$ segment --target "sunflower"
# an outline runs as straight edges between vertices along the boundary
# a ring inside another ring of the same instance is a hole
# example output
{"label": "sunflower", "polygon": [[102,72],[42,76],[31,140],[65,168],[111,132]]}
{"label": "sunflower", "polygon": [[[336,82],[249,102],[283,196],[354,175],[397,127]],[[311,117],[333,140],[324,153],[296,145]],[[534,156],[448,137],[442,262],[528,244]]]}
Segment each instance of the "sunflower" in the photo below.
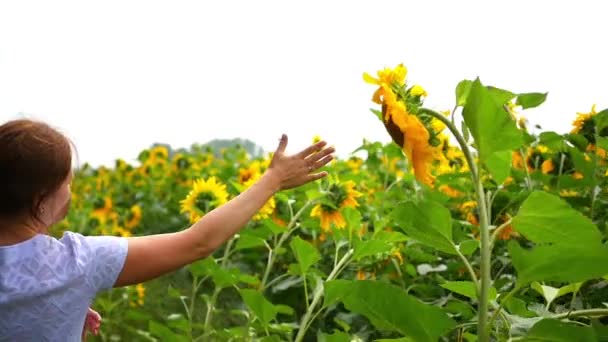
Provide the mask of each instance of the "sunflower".
{"label": "sunflower", "polygon": [[125,222],[125,227],[128,229],[132,229],[138,225],[141,220],[142,216],[142,210],[140,206],[138,205],[133,205],[130,209],[127,217],[128,219],[126,223]]}
{"label": "sunflower", "polygon": [[172,167],[173,171],[177,172],[181,170],[186,170],[190,168],[193,164],[193,161],[191,157],[187,155],[180,153],[178,153],[173,156],[172,161]]}
{"label": "sunflower", "polygon": [[541,170],[543,174],[548,174],[554,170],[555,168],[555,167],[552,160],[550,159],[543,161],[543,163],[541,165]]}
{"label": "sunflower", "polygon": [[595,103],[591,109],[590,113],[577,113],[577,118],[572,122],[573,127],[571,131],[572,134],[580,134],[586,137],[591,142],[590,138],[594,137],[595,131],[595,125],[593,121],[593,117],[597,114]]}
{"label": "sunflower", "polygon": [[216,178],[212,176],[206,180],[202,179],[198,179],[194,181],[193,186],[186,198],[180,201],[181,207],[181,213],[188,213],[190,218],[190,223],[195,223],[210,211],[226,203],[228,199],[228,195],[225,184],[220,183]]}
{"label": "sunflower", "polygon": [[150,151],[150,157],[148,158],[155,160],[164,160],[168,159],[169,155],[169,151],[168,151],[167,147],[158,145],[160,146],[158,146],[153,147]]}
{"label": "sunflower", "polygon": [[479,222],[476,210],[477,208],[477,202],[475,201],[465,201],[459,205],[459,209],[461,213],[470,224],[474,226],[478,226]]}
{"label": "sunflower", "polygon": [[352,173],[356,174],[360,172],[360,169],[363,163],[363,160],[360,158],[355,156],[351,156],[346,162],[347,166],[348,166]]}
{"label": "sunflower", "polygon": [[367,73],[364,73],[363,77],[366,82],[372,84],[380,86],[374,93],[372,97],[372,101],[381,105],[384,101],[384,97],[388,95],[392,94],[392,85],[396,83],[400,84],[404,83],[407,73],[407,68],[403,64],[399,64],[395,69],[386,68],[377,72],[378,77],[377,79],[371,76]]}
{"label": "sunflower", "polygon": [[426,96],[426,91],[418,85],[406,89],[405,81],[407,70],[401,63],[395,69],[386,68],[378,72],[378,78],[373,77],[366,73],[362,76],[365,82],[379,86],[372,97],[372,101],[382,105],[382,117],[385,127],[392,139],[405,153],[412,166],[416,179],[428,185],[433,185],[434,179],[430,171],[430,165],[434,159],[434,149],[439,143],[436,129],[441,127],[441,123],[435,123],[436,119],[416,114],[415,109],[421,107],[421,96]]}
{"label": "sunflower", "polygon": [[239,170],[239,174],[238,179],[240,184],[244,184],[248,182],[252,179],[256,179],[259,178],[262,172],[262,166],[260,162],[261,161],[254,160],[256,161],[251,162],[248,166],[244,167]]}
{"label": "sunflower", "polygon": [[112,211],[113,205],[112,199],[110,197],[106,197],[104,198],[98,197],[94,202],[93,204],[94,208],[93,212],[91,214],[92,217],[101,218],[106,218],[110,215]]}
{"label": "sunflower", "polygon": [[348,207],[354,208],[359,206],[356,199],[362,195],[361,193],[355,190],[355,183],[352,181],[347,181],[342,183],[336,182],[331,184],[327,193],[327,201],[317,204],[311,211],[311,217],[319,217],[321,228],[325,231],[330,231],[332,223],[339,229],[345,228],[346,224],[345,220],[341,213],[341,209]]}

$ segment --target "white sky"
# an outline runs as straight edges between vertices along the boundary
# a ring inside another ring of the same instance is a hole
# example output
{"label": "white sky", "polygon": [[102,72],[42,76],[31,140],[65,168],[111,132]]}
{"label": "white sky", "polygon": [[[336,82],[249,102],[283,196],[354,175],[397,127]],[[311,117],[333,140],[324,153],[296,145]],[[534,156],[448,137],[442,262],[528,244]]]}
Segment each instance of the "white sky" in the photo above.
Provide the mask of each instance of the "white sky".
{"label": "white sky", "polygon": [[548,101],[540,108],[529,112],[530,121],[560,132],[568,131],[577,111],[589,111],[594,102],[600,110],[608,106],[606,50],[605,10],[600,1],[563,2],[549,1],[298,1],[81,1],[15,1],[0,1],[0,122],[16,118],[19,112],[48,122],[66,132],[77,144],[81,162],[111,164],[115,158],[134,159],[139,151],[158,141],[180,148],[215,138],[247,137],[268,150],[274,150],[283,131],[291,137],[288,150],[294,152],[307,145],[316,133],[336,146],[339,156],[346,156],[366,138],[375,141],[390,141],[383,127],[371,113],[373,87],[362,81],[362,74],[403,62],[409,68],[408,81],[423,85],[428,91],[427,107],[449,110],[454,104],[454,88],[461,79],[480,77],[482,82],[518,92],[549,91]]}

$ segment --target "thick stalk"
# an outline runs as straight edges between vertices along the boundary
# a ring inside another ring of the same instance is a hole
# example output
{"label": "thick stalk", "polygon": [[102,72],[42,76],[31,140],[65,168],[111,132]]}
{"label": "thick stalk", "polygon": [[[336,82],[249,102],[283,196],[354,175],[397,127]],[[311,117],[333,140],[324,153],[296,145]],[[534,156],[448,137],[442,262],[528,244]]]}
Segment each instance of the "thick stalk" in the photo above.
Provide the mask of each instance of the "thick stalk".
{"label": "thick stalk", "polygon": [[597,308],[599,309],[590,309],[574,311],[563,313],[552,316],[552,318],[557,319],[563,319],[573,317],[593,317],[608,316],[608,309],[603,309]]}
{"label": "thick stalk", "polygon": [[[313,298],[311,303],[304,315],[301,321],[297,336],[293,342],[301,342],[305,335],[310,320],[317,305],[323,296],[324,290],[323,286],[317,286],[315,290]],[[347,263],[354,252],[354,249],[350,249],[341,259],[339,263],[334,267],[332,271],[327,278],[325,282],[335,279],[339,272],[343,267]]]}
{"label": "thick stalk", "polygon": [[485,342],[489,341],[489,330],[487,325],[488,315],[488,295],[491,281],[490,270],[491,255],[490,244],[490,237],[488,227],[488,214],[486,197],[476,163],[466,141],[453,123],[443,115],[435,111],[425,108],[421,108],[420,112],[430,115],[444,123],[457,140],[464,154],[470,169],[473,182],[475,187],[479,211],[480,223],[480,269],[479,290],[478,297],[479,301],[478,312],[478,337],[480,342]]}

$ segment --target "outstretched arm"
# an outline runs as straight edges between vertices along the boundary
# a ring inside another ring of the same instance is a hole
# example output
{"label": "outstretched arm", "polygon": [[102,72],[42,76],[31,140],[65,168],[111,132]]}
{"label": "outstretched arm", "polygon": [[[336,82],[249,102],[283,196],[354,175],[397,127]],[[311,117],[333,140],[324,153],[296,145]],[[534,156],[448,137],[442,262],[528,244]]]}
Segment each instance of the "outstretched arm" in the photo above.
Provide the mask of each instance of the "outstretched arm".
{"label": "outstretched arm", "polygon": [[233,199],[203,216],[200,220],[187,229],[179,232],[128,238],[128,252],[124,266],[115,283],[115,287],[131,285],[150,280],[208,256],[247,224],[247,223],[276,192],[299,186],[326,176],[327,172],[311,173],[332,160],[333,147],[323,149],[327,142],[321,141],[308,147],[295,155],[288,156],[284,154],[287,143],[287,136],[283,135],[268,169],[256,183]]}

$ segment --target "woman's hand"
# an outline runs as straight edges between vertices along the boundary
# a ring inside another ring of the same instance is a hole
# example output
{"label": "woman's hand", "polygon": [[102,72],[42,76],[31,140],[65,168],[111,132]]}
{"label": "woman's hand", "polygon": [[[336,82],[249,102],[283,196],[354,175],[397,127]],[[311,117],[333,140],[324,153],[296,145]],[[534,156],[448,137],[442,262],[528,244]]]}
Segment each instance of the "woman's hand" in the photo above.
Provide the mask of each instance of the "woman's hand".
{"label": "woman's hand", "polygon": [[87,341],[87,333],[90,332],[96,336],[99,334],[99,330],[101,322],[101,316],[97,312],[90,308],[89,307],[86,317],[82,335],[82,341]]}
{"label": "woman's hand", "polygon": [[272,175],[278,183],[278,191],[294,188],[304,184],[327,176],[327,172],[311,173],[329,163],[333,158],[332,154],[336,150],[332,147],[322,149],[327,143],[323,140],[316,143],[293,155],[285,155],[285,150],[287,145],[288,139],[286,135],[282,135],[279,145],[274,154],[268,169],[267,173]]}

